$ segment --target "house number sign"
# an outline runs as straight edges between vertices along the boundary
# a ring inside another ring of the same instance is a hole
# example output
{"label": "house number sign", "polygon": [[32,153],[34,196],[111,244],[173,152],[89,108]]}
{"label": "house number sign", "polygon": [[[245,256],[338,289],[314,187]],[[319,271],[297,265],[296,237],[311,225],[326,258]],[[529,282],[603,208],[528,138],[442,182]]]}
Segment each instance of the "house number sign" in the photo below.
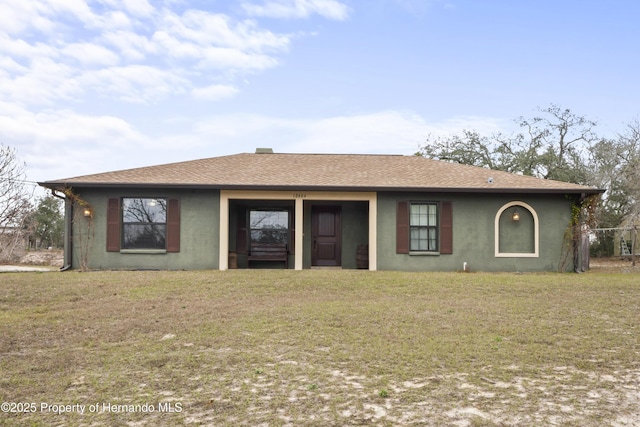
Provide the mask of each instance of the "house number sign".
{"label": "house number sign", "polygon": [[308,196],[304,193],[294,193],[293,196],[296,199],[303,199],[307,197]]}

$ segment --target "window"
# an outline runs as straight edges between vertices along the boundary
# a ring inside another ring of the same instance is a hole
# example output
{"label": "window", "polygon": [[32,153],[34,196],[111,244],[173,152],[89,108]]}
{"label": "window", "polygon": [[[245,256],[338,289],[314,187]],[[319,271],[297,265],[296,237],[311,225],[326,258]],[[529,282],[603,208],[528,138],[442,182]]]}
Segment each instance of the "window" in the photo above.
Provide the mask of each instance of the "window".
{"label": "window", "polygon": [[434,252],[438,251],[438,217],[437,213],[438,207],[437,203],[410,203],[410,251]]}
{"label": "window", "polygon": [[250,210],[249,216],[250,230],[250,239],[252,243],[288,243],[289,225],[289,212],[280,210]]}
{"label": "window", "polygon": [[122,198],[122,249],[166,249],[167,223],[167,200],[162,198]]}
{"label": "window", "polygon": [[[176,198],[108,198],[106,248],[107,252],[117,252],[128,249],[145,250],[163,249],[167,252],[180,252],[180,200]],[[153,237],[149,243],[143,237]],[[146,218],[143,212],[147,212]]]}
{"label": "window", "polygon": [[396,221],[396,254],[409,254],[413,252],[440,254],[453,254],[453,202],[449,201],[431,202],[411,202],[402,200],[397,202]]}

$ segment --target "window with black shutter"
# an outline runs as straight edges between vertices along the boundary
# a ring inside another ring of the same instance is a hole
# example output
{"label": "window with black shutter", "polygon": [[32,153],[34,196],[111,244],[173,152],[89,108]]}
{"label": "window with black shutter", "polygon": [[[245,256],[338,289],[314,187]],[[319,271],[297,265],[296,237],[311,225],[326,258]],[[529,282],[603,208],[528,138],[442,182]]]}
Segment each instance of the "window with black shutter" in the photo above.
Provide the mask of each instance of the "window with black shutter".
{"label": "window with black shutter", "polygon": [[111,252],[123,250],[165,250],[169,252],[180,252],[180,203],[178,199],[156,198],[124,198],[120,199],[114,198],[108,200],[107,221],[107,251]]}
{"label": "window with black shutter", "polygon": [[452,203],[448,201],[441,202],[423,201],[401,201],[397,204],[396,227],[396,253],[403,254],[426,252],[445,254],[453,254],[453,238]]}

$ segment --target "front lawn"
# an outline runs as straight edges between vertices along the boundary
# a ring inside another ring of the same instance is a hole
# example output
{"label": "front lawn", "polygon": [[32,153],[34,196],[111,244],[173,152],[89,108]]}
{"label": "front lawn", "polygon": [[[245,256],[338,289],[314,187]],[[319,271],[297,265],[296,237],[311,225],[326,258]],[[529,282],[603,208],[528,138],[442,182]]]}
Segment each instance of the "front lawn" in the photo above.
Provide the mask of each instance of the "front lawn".
{"label": "front lawn", "polygon": [[0,425],[213,425],[279,426],[436,425],[505,426],[517,425],[606,426],[639,426],[640,422],[640,275],[633,273],[540,274],[410,273],[325,270],[321,271],[246,271],[5,273],[0,275],[0,402],[4,402]]}

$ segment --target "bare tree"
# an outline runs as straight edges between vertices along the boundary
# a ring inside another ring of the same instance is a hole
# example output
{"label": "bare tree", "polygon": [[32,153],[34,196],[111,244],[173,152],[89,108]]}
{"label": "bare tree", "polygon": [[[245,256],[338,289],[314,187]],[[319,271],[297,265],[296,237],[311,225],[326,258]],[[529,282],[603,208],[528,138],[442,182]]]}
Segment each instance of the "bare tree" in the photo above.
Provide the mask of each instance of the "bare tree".
{"label": "bare tree", "polygon": [[19,161],[15,150],[0,143],[0,259],[10,259],[24,242],[25,235],[24,222],[31,208],[31,204],[25,187],[26,171],[26,165]]}
{"label": "bare tree", "polygon": [[464,130],[462,134],[442,137],[428,137],[425,144],[418,154],[432,158],[534,176],[583,184],[587,183],[587,171],[586,160],[589,148],[597,139],[594,129],[597,123],[551,103],[549,107],[539,110],[540,114],[532,118],[519,117],[515,121],[522,131],[513,135],[498,134],[483,136],[472,130]]}
{"label": "bare tree", "polygon": [[590,152],[591,180],[595,185],[608,190],[603,199],[603,213],[601,227],[617,227],[623,218],[630,215],[640,216],[640,122],[636,120],[628,125],[623,133],[618,134],[617,139],[603,139],[592,146]]}
{"label": "bare tree", "polygon": [[637,119],[628,125],[626,130],[623,134],[619,135],[619,141],[623,148],[620,155],[621,162],[623,165],[621,179],[628,192],[629,204],[629,213],[640,217],[640,121]]}
{"label": "bare tree", "polygon": [[[541,114],[531,119],[520,117],[517,121],[521,128],[525,129],[523,138],[525,153],[531,153],[525,157],[532,159],[532,174],[547,179],[554,179],[583,184],[585,183],[585,159],[588,148],[598,139],[593,130],[597,123],[582,116],[578,116],[568,109],[564,109],[552,103],[549,107],[539,110]],[[503,144],[503,148],[507,150],[508,144]]]}

